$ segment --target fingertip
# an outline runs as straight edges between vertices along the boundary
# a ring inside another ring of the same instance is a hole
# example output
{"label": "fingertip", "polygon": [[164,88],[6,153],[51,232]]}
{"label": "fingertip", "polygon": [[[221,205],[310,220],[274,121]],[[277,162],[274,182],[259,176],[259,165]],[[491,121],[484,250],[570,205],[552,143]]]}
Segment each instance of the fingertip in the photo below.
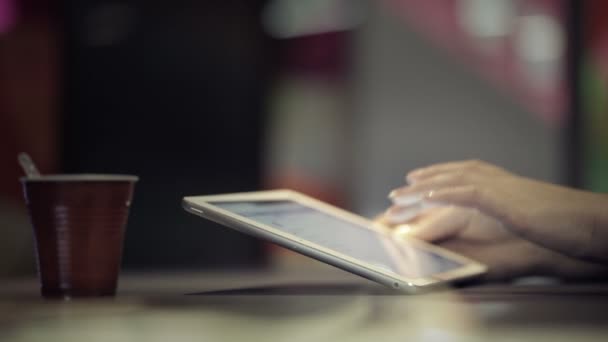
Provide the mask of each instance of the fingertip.
{"label": "fingertip", "polygon": [[412,170],[409,173],[408,171],[408,176],[416,177],[424,171],[424,168],[419,168]]}
{"label": "fingertip", "polygon": [[405,195],[409,192],[411,187],[407,186],[402,186],[404,187],[400,187],[396,188],[389,192],[388,197],[388,198],[392,198],[399,197]]}
{"label": "fingertip", "polygon": [[408,224],[400,224],[394,228],[393,234],[397,236],[398,237],[404,237],[409,236],[412,229],[412,225]]}
{"label": "fingertip", "polygon": [[396,189],[391,191],[390,191],[388,195],[386,196],[390,199],[392,199],[398,196],[398,193]]}
{"label": "fingertip", "polygon": [[407,224],[402,226],[404,227],[399,227],[399,236],[404,238],[409,237],[429,242],[433,241],[433,233],[428,231],[430,230],[422,224]]}
{"label": "fingertip", "polygon": [[420,170],[416,170],[406,174],[404,178],[406,183],[410,185],[414,184],[416,181],[420,173]]}
{"label": "fingertip", "polygon": [[414,185],[416,184],[416,180],[415,179],[408,176],[406,176],[405,179],[406,184],[410,186]]}
{"label": "fingertip", "polygon": [[428,238],[428,236],[423,229],[421,229],[419,225],[411,224],[400,224],[394,227],[393,234],[396,238],[401,239],[413,238],[425,241],[432,242]]}
{"label": "fingertip", "polygon": [[390,198],[390,199],[394,205],[399,206],[405,207],[408,206],[418,205],[422,202],[423,198],[424,197],[419,194],[407,194],[403,195],[397,195]]}

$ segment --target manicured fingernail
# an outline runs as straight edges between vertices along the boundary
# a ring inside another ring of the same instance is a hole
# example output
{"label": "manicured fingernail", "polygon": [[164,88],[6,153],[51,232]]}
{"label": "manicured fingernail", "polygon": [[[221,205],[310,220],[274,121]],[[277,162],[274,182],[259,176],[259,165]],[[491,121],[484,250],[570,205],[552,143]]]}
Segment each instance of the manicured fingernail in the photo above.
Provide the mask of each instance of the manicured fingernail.
{"label": "manicured fingernail", "polygon": [[419,194],[414,194],[410,195],[404,195],[398,196],[400,195],[392,196],[390,197],[391,201],[396,205],[405,206],[409,206],[420,202],[423,198],[423,196]]}
{"label": "manicured fingernail", "polygon": [[400,210],[388,210],[385,214],[385,219],[391,224],[397,224],[406,222],[417,216],[424,209],[420,206],[416,206]]}

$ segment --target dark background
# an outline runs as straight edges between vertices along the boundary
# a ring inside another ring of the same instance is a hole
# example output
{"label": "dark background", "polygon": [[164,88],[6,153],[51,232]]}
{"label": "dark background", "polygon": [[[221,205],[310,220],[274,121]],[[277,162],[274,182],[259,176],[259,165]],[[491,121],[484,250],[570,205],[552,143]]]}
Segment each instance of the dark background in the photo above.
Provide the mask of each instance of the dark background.
{"label": "dark background", "polygon": [[[518,10],[513,21],[541,15],[556,19],[565,41],[564,63],[556,73],[564,79],[564,93],[553,98],[559,105],[526,99],[530,89],[524,63],[508,48],[492,59],[480,47],[486,37],[476,37],[456,24],[445,45],[434,36],[444,21],[430,19],[458,17],[457,1],[425,1],[438,6],[419,6],[424,2],[343,2],[336,13],[342,13],[364,3],[359,22],[345,28],[334,15],[336,27],[317,31],[313,24],[331,9],[309,7],[310,12],[279,12],[285,23],[304,21],[312,25],[295,35],[271,38],[262,13],[271,0],[184,1],[0,0],[15,10],[14,22],[0,21],[0,229],[7,237],[0,247],[7,265],[27,260],[33,270],[31,234],[17,178],[22,174],[14,160],[19,151],[29,151],[43,173],[123,173],[140,175],[127,231],[124,262],[128,269],[159,268],[240,267],[268,264],[272,247],[184,212],[180,205],[182,196],[255,190],[280,186],[296,187],[370,217],[387,205],[385,191],[401,183],[404,170],[447,159],[482,158],[531,177],[601,191],[608,189],[607,94],[602,54],[606,39],[606,6],[604,1],[513,1]],[[283,154],[269,173],[268,160],[273,160],[268,143]],[[516,31],[498,39],[513,49]],[[346,102],[340,109],[322,107],[324,101]],[[536,112],[547,105],[554,110],[552,117]],[[487,70],[498,70],[503,79],[488,77]],[[268,139],[278,132],[295,140]],[[301,117],[318,112],[309,122]],[[292,105],[276,109],[277,102]],[[513,64],[518,77],[511,80]],[[319,133],[329,123],[334,125]]]}
{"label": "dark background", "polygon": [[241,234],[224,229],[211,222],[186,214],[180,206],[181,196],[197,194],[248,191],[261,187],[261,141],[265,116],[263,103],[271,69],[270,39],[264,35],[257,19],[262,3],[258,1],[173,1],[169,7],[165,1],[126,1],[122,3],[86,0],[66,2],[65,97],[63,101],[65,109],[62,162],[63,171],[72,173],[95,172],[136,174],[140,176],[126,237],[124,261],[126,267],[216,266],[260,264],[263,256],[261,244]]}

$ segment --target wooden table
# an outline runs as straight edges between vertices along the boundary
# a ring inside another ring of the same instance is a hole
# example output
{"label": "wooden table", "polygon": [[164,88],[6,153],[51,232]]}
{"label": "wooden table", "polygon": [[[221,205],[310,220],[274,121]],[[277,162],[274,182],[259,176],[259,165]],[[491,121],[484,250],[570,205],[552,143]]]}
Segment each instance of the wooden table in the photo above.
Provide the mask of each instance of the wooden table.
{"label": "wooden table", "polygon": [[447,289],[423,295],[398,295],[357,277],[335,269],[323,267],[214,272],[175,272],[122,274],[118,297],[107,299],[60,301],[39,298],[36,278],[3,280],[0,289],[0,341],[92,342],[101,341],[280,341],[505,341],[608,341],[608,284],[544,285],[480,285],[457,289]]}

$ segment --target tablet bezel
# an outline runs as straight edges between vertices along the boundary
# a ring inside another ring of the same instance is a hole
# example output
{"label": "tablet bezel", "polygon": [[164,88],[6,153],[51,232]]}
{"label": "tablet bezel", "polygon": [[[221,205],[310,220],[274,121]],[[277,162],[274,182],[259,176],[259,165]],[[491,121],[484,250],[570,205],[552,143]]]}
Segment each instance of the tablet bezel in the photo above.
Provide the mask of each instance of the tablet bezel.
{"label": "tablet bezel", "polygon": [[212,204],[212,202],[236,202],[243,201],[256,202],[290,200],[375,231],[390,235],[389,228],[342,209],[292,190],[281,189],[264,191],[198,196],[185,196],[182,203],[185,210],[191,213],[227,226],[243,233],[267,240],[297,252],[396,289],[410,291],[476,276],[486,272],[485,266],[471,259],[417,239],[407,238],[408,242],[421,249],[425,249],[462,264],[460,268],[420,278],[408,278],[325,247],[262,223],[237,214]]}

